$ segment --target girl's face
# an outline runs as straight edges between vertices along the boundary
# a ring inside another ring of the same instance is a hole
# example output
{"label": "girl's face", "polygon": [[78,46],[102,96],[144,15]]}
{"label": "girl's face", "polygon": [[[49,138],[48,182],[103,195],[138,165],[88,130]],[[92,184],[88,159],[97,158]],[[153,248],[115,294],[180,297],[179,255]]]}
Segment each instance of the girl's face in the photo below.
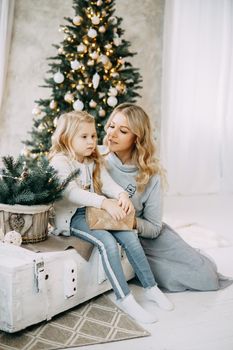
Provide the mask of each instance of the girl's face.
{"label": "girl's face", "polygon": [[97,142],[97,136],[95,127],[94,123],[82,122],[81,122],[79,126],[78,130],[74,137],[72,141],[72,146],[75,152],[77,159],[80,163],[84,161],[84,157],[87,157],[91,155],[96,148]]}
{"label": "girl's face", "polygon": [[131,153],[134,147],[136,136],[130,129],[129,125],[126,118],[123,113],[119,112],[115,114],[115,115],[112,119],[110,124],[107,130],[107,142],[109,150],[116,153],[126,153],[130,152]]}

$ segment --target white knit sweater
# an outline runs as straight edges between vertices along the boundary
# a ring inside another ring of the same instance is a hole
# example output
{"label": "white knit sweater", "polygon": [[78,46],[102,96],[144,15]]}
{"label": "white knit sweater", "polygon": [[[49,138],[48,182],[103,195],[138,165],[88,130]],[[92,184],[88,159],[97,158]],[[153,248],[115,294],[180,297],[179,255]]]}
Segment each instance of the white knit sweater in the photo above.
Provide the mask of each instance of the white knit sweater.
{"label": "white knit sweater", "polygon": [[94,168],[94,162],[89,163],[87,162],[81,163],[75,160],[70,160],[66,155],[59,153],[53,157],[50,163],[57,170],[59,178],[63,181],[73,170],[80,169],[80,174],[74,180],[70,182],[64,193],[63,198],[54,204],[55,214],[55,228],[54,233],[57,234],[70,235],[70,221],[77,208],[91,206],[98,208],[101,208],[102,202],[106,197],[111,198],[118,199],[120,193],[124,192],[123,188],[114,181],[103,166],[101,168],[100,178],[103,185],[102,190],[103,196],[89,191],[83,188],[90,183],[92,190],[93,186],[92,176]]}

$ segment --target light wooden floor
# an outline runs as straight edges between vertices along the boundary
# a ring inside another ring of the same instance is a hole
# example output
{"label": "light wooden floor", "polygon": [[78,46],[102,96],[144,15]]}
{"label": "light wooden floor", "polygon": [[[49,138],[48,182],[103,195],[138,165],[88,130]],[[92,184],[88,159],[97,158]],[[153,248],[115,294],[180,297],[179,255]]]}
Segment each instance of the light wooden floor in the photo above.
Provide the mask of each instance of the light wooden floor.
{"label": "light wooden floor", "polygon": [[[222,350],[233,350],[233,285],[223,290],[215,292],[193,292],[169,293],[169,298],[175,303],[175,310],[171,312],[162,311],[152,303],[143,301],[141,287],[131,284],[131,288],[137,300],[147,309],[157,314],[159,321],[152,325],[142,326],[151,332],[151,337],[141,338],[119,342],[103,344],[87,347],[80,347],[75,349],[80,350],[100,350],[104,349],[111,350],[117,349],[124,350],[131,348],[135,350]],[[174,197],[169,197],[165,198],[164,209],[165,217],[180,220],[194,222],[201,226],[211,230],[227,239],[232,245],[228,247],[206,249],[206,252],[214,258],[218,266],[220,272],[229,276],[233,277],[233,217],[232,213],[233,205],[233,195],[217,196],[213,194],[208,196]],[[114,296],[112,292],[108,294],[113,301]]]}

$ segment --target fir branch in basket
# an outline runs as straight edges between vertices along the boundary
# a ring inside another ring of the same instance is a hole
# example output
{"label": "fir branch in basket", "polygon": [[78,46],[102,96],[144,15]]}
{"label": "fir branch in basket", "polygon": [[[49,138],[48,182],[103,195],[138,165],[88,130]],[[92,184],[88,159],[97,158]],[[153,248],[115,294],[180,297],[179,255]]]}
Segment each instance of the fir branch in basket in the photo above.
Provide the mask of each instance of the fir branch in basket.
{"label": "fir branch in basket", "polygon": [[33,159],[27,160],[22,155],[15,160],[12,156],[2,158],[4,166],[1,170],[0,179],[0,203],[12,205],[16,204],[25,205],[40,205],[52,203],[60,199],[65,189],[72,180],[79,174],[78,170],[73,172],[61,183],[57,174],[57,171],[51,166],[46,158],[42,158],[39,160]]}

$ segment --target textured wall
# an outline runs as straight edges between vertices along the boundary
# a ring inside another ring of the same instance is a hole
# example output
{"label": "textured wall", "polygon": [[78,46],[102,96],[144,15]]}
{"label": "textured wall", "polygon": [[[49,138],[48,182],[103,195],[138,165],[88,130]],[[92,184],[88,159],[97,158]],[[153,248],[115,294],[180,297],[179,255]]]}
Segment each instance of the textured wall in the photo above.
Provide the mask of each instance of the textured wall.
{"label": "textured wall", "polygon": [[[0,116],[0,156],[8,154],[17,155],[23,147],[21,140],[28,138],[27,133],[32,127],[32,116],[31,111],[34,105],[34,100],[51,95],[49,90],[40,87],[48,69],[48,62],[46,58],[53,55],[55,51],[51,44],[58,44],[62,39],[62,35],[58,30],[60,24],[64,24],[64,16],[73,17],[72,0],[16,0],[12,42],[4,100]],[[141,92],[142,97],[139,102],[152,117],[159,127],[161,93],[160,89],[161,77],[162,36],[163,22],[164,0],[116,0],[116,15],[123,17],[122,26],[125,30],[125,38],[132,43],[131,50],[138,53],[132,60],[134,66],[139,68],[143,78],[143,88]]]}

